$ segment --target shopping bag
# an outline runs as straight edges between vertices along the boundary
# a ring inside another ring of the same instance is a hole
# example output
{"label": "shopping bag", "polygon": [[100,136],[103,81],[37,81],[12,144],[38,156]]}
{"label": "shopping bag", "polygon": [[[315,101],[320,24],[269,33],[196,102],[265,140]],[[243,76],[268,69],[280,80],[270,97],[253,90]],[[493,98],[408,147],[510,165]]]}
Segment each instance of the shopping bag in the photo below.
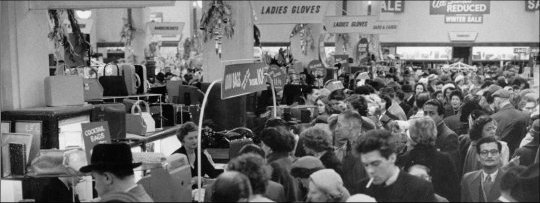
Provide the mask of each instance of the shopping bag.
{"label": "shopping bag", "polygon": [[[154,132],[155,130],[155,122],[151,115],[149,111],[150,108],[147,102],[140,100],[134,104],[131,109],[131,114],[126,114],[126,132],[129,133],[139,135],[144,135],[149,132]],[[144,104],[147,110],[146,111],[142,111],[140,106],[138,105],[143,104]],[[138,109],[138,113],[135,112],[136,109]]]}
{"label": "shopping bag", "polygon": [[[89,76],[87,77],[85,76],[83,80],[84,90],[84,100],[86,101],[98,99],[102,99],[104,91],[102,86],[99,82],[98,78],[98,74],[96,70],[91,67],[88,67],[90,72]],[[94,79],[91,75],[95,75]]]}
{"label": "shopping bag", "polygon": [[[120,76],[120,70],[118,66],[113,64],[107,64],[106,66],[105,64],[103,76],[99,77],[99,81],[103,88],[104,89],[103,96],[126,96],[129,94],[128,93],[124,78],[121,74]],[[106,69],[108,65],[115,66],[116,66],[117,71],[117,75],[109,75],[111,76],[106,75]]]}

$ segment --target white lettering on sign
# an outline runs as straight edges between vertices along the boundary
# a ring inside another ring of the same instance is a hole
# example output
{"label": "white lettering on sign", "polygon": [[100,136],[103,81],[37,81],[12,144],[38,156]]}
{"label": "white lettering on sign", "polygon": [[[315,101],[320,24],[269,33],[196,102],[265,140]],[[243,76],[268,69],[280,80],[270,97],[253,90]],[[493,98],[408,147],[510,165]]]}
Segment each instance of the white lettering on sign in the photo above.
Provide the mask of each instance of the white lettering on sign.
{"label": "white lettering on sign", "polygon": [[84,132],[85,136],[89,136],[93,134],[100,133],[104,132],[105,130],[103,126],[99,126],[99,127],[87,130]]}
{"label": "white lettering on sign", "polygon": [[396,13],[403,12],[403,5],[404,1],[402,0],[386,0],[382,2],[381,8],[381,12],[394,12]]}
{"label": "white lettering on sign", "polygon": [[235,73],[227,74],[225,84],[225,89],[231,89],[236,88],[241,86],[241,81],[240,76],[241,78],[241,73],[239,72],[233,72]]}
{"label": "white lettering on sign", "polygon": [[472,4],[468,5],[464,4],[454,4],[452,5],[448,5],[447,8],[447,12],[450,13],[469,12],[484,12],[487,10],[487,6],[483,4]]}
{"label": "white lettering on sign", "polygon": [[449,15],[445,16],[445,23],[482,23],[483,21],[483,15],[476,15],[470,14],[472,15]]}
{"label": "white lettering on sign", "polygon": [[443,7],[447,5],[447,1],[445,0],[436,0],[432,2],[432,7],[435,8],[439,8]]}
{"label": "white lettering on sign", "polygon": [[540,10],[540,0],[527,0],[526,3],[526,10],[530,11],[539,10]]}

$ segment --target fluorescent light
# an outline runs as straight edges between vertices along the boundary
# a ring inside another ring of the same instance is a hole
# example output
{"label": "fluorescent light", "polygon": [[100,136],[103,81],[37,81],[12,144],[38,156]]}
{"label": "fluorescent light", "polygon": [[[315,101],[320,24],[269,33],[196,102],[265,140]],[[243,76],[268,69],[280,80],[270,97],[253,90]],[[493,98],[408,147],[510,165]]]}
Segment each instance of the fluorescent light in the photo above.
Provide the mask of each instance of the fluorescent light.
{"label": "fluorescent light", "polygon": [[92,11],[90,10],[76,10],[75,13],[78,18],[83,19],[85,20],[90,18],[92,14]]}

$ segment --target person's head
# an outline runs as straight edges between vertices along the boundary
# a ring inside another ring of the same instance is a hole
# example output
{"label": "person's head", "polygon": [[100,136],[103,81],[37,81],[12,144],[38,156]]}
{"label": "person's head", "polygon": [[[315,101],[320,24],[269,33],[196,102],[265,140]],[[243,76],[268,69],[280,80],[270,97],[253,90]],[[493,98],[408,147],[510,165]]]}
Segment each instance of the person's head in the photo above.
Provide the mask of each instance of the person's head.
{"label": "person's head", "polygon": [[250,183],[250,181],[247,176],[239,172],[235,171],[226,171],[217,177],[212,186],[212,190],[213,192],[211,202],[248,202],[252,195],[252,189]]}
{"label": "person's head", "polygon": [[476,95],[472,94],[468,94],[470,95],[465,96],[463,100],[463,104],[460,111],[461,111],[460,120],[462,122],[468,122],[469,115],[470,115],[473,110],[478,109],[482,109],[482,107],[480,104],[481,96]]}
{"label": "person's head", "polygon": [[442,93],[442,89],[444,85],[444,82],[442,81],[438,81],[435,83],[435,87],[434,90],[437,91],[441,91]]}
{"label": "person's head", "polygon": [[385,105],[381,107],[385,110],[385,111],[389,109],[392,104],[392,99],[387,95],[381,95],[381,98],[384,104]]}
{"label": "person's head", "polygon": [[424,104],[429,100],[430,100],[430,96],[429,93],[425,92],[423,93],[421,93],[415,96],[415,103],[414,105],[418,108],[423,108]]}
{"label": "person's head", "polygon": [[517,182],[515,186],[511,192],[511,196],[518,202],[537,202],[539,199],[539,162],[529,165],[526,170],[519,174],[517,178]]}
{"label": "person's head", "polygon": [[432,94],[431,99],[436,99],[442,102],[444,102],[444,97],[442,92],[440,91],[436,91]]}
{"label": "person's head", "polygon": [[354,138],[360,134],[362,126],[362,117],[357,112],[351,111],[346,111],[339,115],[338,115],[337,119],[331,121],[336,122],[330,124],[331,128],[333,131],[334,145],[342,146],[348,142],[351,142]]}
{"label": "person's head", "polygon": [[364,95],[368,95],[374,93],[375,93],[375,89],[370,85],[366,85],[368,84],[360,86],[359,86],[354,89],[354,93],[357,94]]}
{"label": "person's head", "polygon": [[323,164],[320,160],[319,158],[311,156],[304,156],[299,158],[292,163],[291,170],[291,175],[295,178],[296,178],[303,188],[308,189],[309,183],[309,176],[315,172],[317,171],[325,168]]}
{"label": "person's head", "polygon": [[415,86],[415,93],[418,94],[424,92],[426,92],[426,89],[424,84],[422,83],[417,83]]}
{"label": "person's head", "polygon": [[251,153],[256,154],[264,158],[266,155],[263,149],[257,145],[255,144],[246,144],[248,145],[244,145],[239,151],[239,154],[246,154]]}
{"label": "person's head", "polygon": [[347,106],[345,102],[346,96],[342,88],[331,92],[328,98],[329,100],[329,104],[332,109],[340,113],[346,110],[347,108]]}
{"label": "person's head", "polygon": [[316,127],[311,127],[303,131],[300,135],[300,137],[303,138],[303,146],[307,154],[309,154],[313,155],[317,153],[332,149],[332,138],[329,132],[326,130],[322,128]]}
{"label": "person's head", "polygon": [[450,95],[450,103],[453,109],[459,109],[461,107],[463,99],[463,96],[461,92],[459,91],[453,91]]}
{"label": "person's head", "polygon": [[183,124],[182,124],[180,128],[177,131],[176,135],[178,139],[187,150],[193,150],[197,148],[197,144],[198,128],[196,124],[192,122],[187,122]]}
{"label": "person's head", "polygon": [[317,101],[316,100],[320,95],[320,93],[319,89],[311,86],[308,86],[305,92],[306,95],[305,96],[307,101],[313,104]]}
{"label": "person's head", "polygon": [[367,116],[368,114],[368,105],[366,100],[362,95],[356,94],[354,94],[350,96],[345,100],[347,104],[349,110],[353,110],[357,112],[361,115],[363,116]]}
{"label": "person's head", "polygon": [[509,103],[511,95],[511,94],[512,93],[507,90],[503,89],[499,89],[492,94],[493,100],[493,105],[494,109],[498,111],[499,110],[505,105]]}
{"label": "person's head", "polygon": [[386,105],[385,101],[378,95],[376,94],[372,94],[368,95],[365,95],[364,98],[366,99],[368,108],[368,115],[371,116],[375,116],[380,114],[385,107]]}
{"label": "person's head", "polygon": [[438,124],[442,121],[444,114],[444,108],[441,102],[437,100],[433,99],[431,99],[426,102],[423,107],[424,115],[427,116],[431,117],[435,122],[437,124]]}
{"label": "person's head", "polygon": [[437,127],[435,123],[432,118],[428,117],[421,117],[415,119],[409,120],[410,125],[409,126],[409,132],[412,142],[411,144],[414,146],[416,145],[431,146],[435,146],[435,141],[437,137]]}
{"label": "person's head", "polygon": [[282,129],[273,127],[263,129],[261,133],[262,148],[268,156],[271,153],[288,153],[292,151],[294,147],[295,141],[293,135],[289,132]]}
{"label": "person's head", "polygon": [[409,95],[413,93],[414,93],[414,91],[411,85],[409,84],[405,84],[401,86],[401,90],[407,95]]}
{"label": "person's head", "polygon": [[394,174],[396,157],[395,146],[395,141],[392,140],[393,136],[389,131],[383,130],[369,130],[364,136],[360,137],[358,142],[354,149],[355,149],[356,153],[360,155],[361,160],[369,177],[373,179],[373,184],[379,185],[384,183],[386,181]]}
{"label": "person's head", "polygon": [[410,167],[409,166],[408,173],[411,175],[416,176],[425,180],[429,182],[431,182],[431,180],[430,169],[427,167],[423,165],[419,164],[416,164]]}
{"label": "person's head", "polygon": [[91,157],[90,164],[82,167],[78,170],[83,173],[90,173],[95,180],[95,189],[100,197],[102,197],[107,194],[120,191],[127,186],[128,187],[136,183],[135,181],[133,169],[141,165],[141,163],[133,163],[131,148],[127,144],[121,143],[117,143],[113,144],[99,144],[93,147]]}
{"label": "person's head", "polygon": [[448,101],[452,98],[450,98],[451,93],[455,90],[455,88],[452,84],[452,86],[449,86],[444,89],[443,93],[446,101]]}
{"label": "person's head", "polygon": [[484,115],[476,119],[473,124],[469,133],[471,140],[477,140],[483,137],[487,137],[491,136],[495,137],[496,135],[495,133],[497,128],[497,124],[495,120],[493,120],[490,116]]}
{"label": "person's head", "polygon": [[324,114],[328,113],[327,110],[326,110],[329,104],[328,103],[327,96],[319,96],[316,100],[315,102],[317,106],[317,109],[319,114]]}
{"label": "person's head", "polygon": [[247,176],[249,180],[252,190],[253,194],[264,194],[266,190],[267,184],[268,186],[269,175],[264,167],[265,163],[263,158],[257,154],[251,153],[246,153],[248,154],[243,154],[229,161],[227,168],[228,171],[237,171]]}
{"label": "person's head", "polygon": [[395,75],[393,74],[389,74],[385,75],[385,80],[386,84],[388,84],[392,82],[396,82],[397,80]]}
{"label": "person's head", "polygon": [[344,187],[343,182],[339,174],[332,169],[323,169],[317,171],[310,175],[309,182],[309,191],[307,195],[307,202],[344,202],[348,199],[350,195],[347,189]]}
{"label": "person's head", "polygon": [[486,137],[480,138],[477,142],[476,147],[476,151],[479,156],[477,156],[477,159],[480,163],[484,169],[493,169],[499,166],[499,165],[501,161],[501,154],[502,146],[500,142],[494,137],[490,136],[491,137]]}
{"label": "person's head", "polygon": [[525,95],[524,96],[522,99],[522,103],[523,103],[522,107],[522,111],[528,113],[529,115],[533,113],[538,104],[538,94],[534,93],[530,93]]}
{"label": "person's head", "polygon": [[501,194],[507,197],[511,196],[510,191],[517,185],[519,174],[523,172],[527,169],[527,167],[520,165],[516,165],[509,167],[503,175],[500,184]]}

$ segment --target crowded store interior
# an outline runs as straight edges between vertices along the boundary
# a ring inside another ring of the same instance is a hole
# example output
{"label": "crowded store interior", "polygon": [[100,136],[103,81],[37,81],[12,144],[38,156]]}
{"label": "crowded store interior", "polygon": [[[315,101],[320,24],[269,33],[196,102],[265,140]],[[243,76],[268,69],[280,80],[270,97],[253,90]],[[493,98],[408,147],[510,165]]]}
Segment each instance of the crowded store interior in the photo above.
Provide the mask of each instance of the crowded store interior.
{"label": "crowded store interior", "polygon": [[225,0],[105,1],[2,1],[0,5],[0,133],[1,202],[539,202],[540,66],[540,0],[485,0],[463,1],[420,0],[246,1]]}

